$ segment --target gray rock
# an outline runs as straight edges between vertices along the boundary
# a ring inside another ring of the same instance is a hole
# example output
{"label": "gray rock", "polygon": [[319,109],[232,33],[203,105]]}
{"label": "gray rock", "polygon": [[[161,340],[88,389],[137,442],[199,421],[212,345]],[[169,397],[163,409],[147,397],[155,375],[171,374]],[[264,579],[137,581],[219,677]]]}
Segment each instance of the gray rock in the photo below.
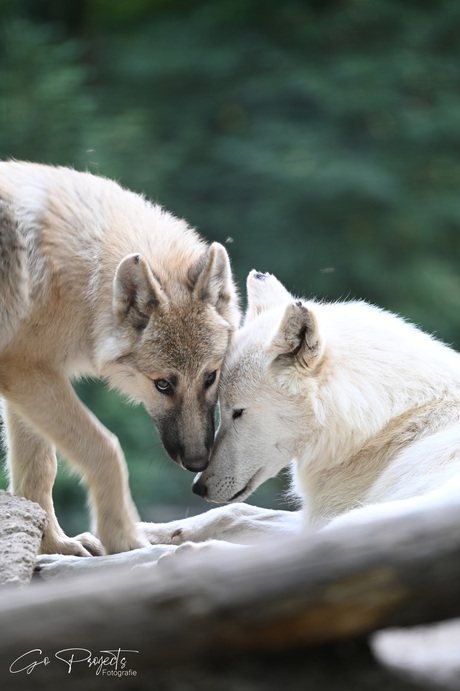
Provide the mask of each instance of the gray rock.
{"label": "gray rock", "polygon": [[34,569],[36,558],[47,522],[46,513],[40,506],[21,497],[13,495],[0,489],[0,586],[21,586],[26,585],[30,582]]}

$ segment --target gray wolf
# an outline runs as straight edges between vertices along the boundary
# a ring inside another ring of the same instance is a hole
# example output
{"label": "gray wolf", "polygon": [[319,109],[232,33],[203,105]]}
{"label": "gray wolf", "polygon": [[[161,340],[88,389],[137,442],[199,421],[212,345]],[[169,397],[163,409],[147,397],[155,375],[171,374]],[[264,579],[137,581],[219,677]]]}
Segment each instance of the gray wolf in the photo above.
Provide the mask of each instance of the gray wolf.
{"label": "gray wolf", "polygon": [[[296,299],[274,276],[253,271],[247,279],[248,307],[243,324],[234,337],[224,360],[219,393],[220,422],[209,466],[197,475],[192,489],[208,501],[229,504],[186,520],[146,528],[152,542],[177,544],[218,539],[236,543],[250,543],[252,536],[283,534],[307,528],[324,531],[339,524],[359,523],[390,515],[402,515],[415,509],[460,499],[460,354],[397,316],[362,301],[326,303]],[[273,512],[241,504],[261,483],[287,466],[291,466],[293,494],[301,500],[301,512]]]}
{"label": "gray wolf", "polygon": [[[227,252],[218,242],[208,246],[188,225],[147,200],[109,180],[69,169],[13,161],[0,163],[0,396],[4,399],[4,417],[11,491],[39,503],[47,512],[48,524],[41,552],[84,556],[101,552],[116,553],[148,545],[129,491],[127,467],[118,441],[79,401],[69,380],[82,375],[104,378],[136,403],[143,403],[157,426],[164,445],[170,456],[184,467],[195,472],[206,468],[214,440],[214,418],[221,364],[231,336],[239,321],[238,303]],[[88,488],[95,532],[101,542],[87,534],[69,540],[58,524],[52,503],[52,489],[56,471],[56,447],[79,469]]]}

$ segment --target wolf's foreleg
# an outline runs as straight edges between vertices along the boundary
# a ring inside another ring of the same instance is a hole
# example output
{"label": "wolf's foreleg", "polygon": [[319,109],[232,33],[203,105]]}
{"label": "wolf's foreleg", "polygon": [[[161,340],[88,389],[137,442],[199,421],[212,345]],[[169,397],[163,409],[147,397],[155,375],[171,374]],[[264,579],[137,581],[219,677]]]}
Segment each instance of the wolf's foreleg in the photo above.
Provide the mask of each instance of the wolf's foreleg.
{"label": "wolf's foreleg", "polygon": [[171,544],[178,545],[188,542],[204,542],[210,540],[220,540],[238,544],[252,544],[268,536],[291,536],[297,534],[303,526],[302,513],[286,511],[266,509],[242,503],[236,503],[213,509],[201,514],[188,518],[161,524],[145,523],[140,524],[144,533],[153,544]]}
{"label": "wolf's foreleg", "polygon": [[[37,442],[38,436],[29,434],[25,443],[31,449],[39,450],[42,463],[38,466],[31,450],[24,455],[25,462],[20,462],[22,470],[12,474],[21,477],[19,484],[27,488],[30,499],[44,503],[50,517],[52,531],[56,521],[52,507],[51,491],[56,469],[56,461],[51,442],[74,464],[80,469],[89,488],[96,532],[107,552],[116,553],[148,545],[147,541],[135,524],[139,519],[129,491],[127,467],[118,441],[80,402],[69,382],[54,372],[43,368],[35,368],[21,374],[9,387],[8,399],[16,414],[16,436],[21,437],[25,430],[24,425],[18,425],[18,418],[24,419],[50,442]],[[14,455],[12,467],[18,464],[18,454]],[[44,480],[37,479],[44,472]],[[19,490],[16,479],[13,485]]]}
{"label": "wolf's foreleg", "polygon": [[52,490],[57,468],[55,449],[51,443],[42,437],[25,422],[14,410],[11,404],[5,403],[5,417],[6,435],[8,450],[8,462],[10,477],[10,491],[38,503],[47,512],[48,522],[41,546],[41,552],[45,554],[57,553],[62,554],[72,554],[78,556],[88,556],[92,554],[101,554],[103,550],[98,540],[89,534],[80,540],[69,539],[60,527],[55,514],[52,498]]}

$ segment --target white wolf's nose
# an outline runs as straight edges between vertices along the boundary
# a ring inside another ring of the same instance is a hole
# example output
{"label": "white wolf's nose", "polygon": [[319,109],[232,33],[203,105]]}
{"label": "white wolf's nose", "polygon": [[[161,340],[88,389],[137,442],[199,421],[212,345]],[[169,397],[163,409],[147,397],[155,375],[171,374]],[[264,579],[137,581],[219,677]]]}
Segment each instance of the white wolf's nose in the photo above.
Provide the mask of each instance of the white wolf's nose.
{"label": "white wolf's nose", "polygon": [[205,498],[207,493],[207,488],[205,484],[199,481],[199,478],[196,478],[193,483],[192,486],[192,491],[196,494],[202,498]]}

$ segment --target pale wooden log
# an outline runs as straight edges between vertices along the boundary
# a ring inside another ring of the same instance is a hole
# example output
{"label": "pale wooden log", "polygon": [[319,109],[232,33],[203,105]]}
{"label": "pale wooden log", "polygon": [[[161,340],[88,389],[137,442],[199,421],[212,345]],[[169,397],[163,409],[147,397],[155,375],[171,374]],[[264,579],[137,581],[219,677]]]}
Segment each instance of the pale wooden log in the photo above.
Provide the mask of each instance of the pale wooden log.
{"label": "pale wooden log", "polygon": [[[311,684],[315,677],[324,681],[324,688],[342,690],[339,658],[340,642],[361,640],[363,635],[389,625],[407,625],[460,616],[460,591],[457,584],[460,571],[460,505],[414,513],[403,519],[387,519],[353,529],[342,527],[324,534],[307,535],[282,543],[278,541],[249,549],[187,556],[171,560],[168,566],[105,573],[36,585],[18,595],[0,598],[0,668],[5,671],[18,655],[37,647],[50,657],[50,664],[34,670],[27,678],[27,688],[33,689],[59,678],[63,663],[53,659],[57,650],[74,647],[97,651],[120,648],[140,651],[129,658],[129,664],[138,672],[137,687],[130,678],[116,680],[121,688],[138,688],[150,678],[153,688],[210,688],[206,680],[227,679],[229,684],[213,688],[236,689],[242,678],[239,668],[257,670],[267,683],[259,688],[272,689],[264,670],[273,668],[277,659],[288,677],[295,660],[305,688],[320,688]],[[384,688],[359,682],[362,665],[375,680],[383,673],[367,659],[359,643],[355,659],[345,656],[342,665],[353,682],[349,689]],[[88,678],[88,688],[103,688],[103,680],[82,664],[65,677],[67,686]],[[203,686],[183,686],[188,677],[203,681]],[[336,671],[326,665],[329,654],[339,667]],[[327,645],[328,652],[324,658],[320,644]],[[322,660],[320,667],[314,662],[318,655]],[[411,688],[387,684],[387,688]]]}

